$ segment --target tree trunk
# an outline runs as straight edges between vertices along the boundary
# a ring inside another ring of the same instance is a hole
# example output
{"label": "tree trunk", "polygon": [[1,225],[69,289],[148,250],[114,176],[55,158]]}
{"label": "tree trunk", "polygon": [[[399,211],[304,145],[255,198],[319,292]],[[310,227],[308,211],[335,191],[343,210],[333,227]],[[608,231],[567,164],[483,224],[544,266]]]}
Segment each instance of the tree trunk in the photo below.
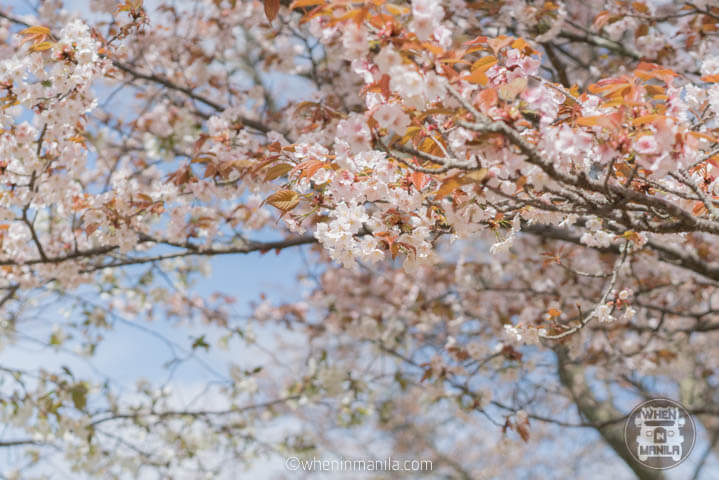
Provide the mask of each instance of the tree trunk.
{"label": "tree trunk", "polygon": [[558,373],[561,383],[569,390],[576,405],[582,416],[595,427],[605,441],[614,451],[632,470],[639,480],[663,480],[665,477],[661,471],[644,467],[634,459],[626,446],[624,438],[624,422],[606,423],[609,421],[620,417],[624,414],[616,409],[610,401],[601,402],[596,397],[589,386],[586,379],[585,368],[580,365],[573,364],[567,356],[566,348],[560,347],[555,350],[557,355]]}

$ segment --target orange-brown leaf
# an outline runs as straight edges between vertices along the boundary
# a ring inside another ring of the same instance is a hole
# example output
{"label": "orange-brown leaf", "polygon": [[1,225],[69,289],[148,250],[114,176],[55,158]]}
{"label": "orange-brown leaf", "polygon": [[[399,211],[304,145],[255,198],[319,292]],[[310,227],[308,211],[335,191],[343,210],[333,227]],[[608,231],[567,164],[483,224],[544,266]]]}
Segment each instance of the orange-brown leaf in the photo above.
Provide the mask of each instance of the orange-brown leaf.
{"label": "orange-brown leaf", "polygon": [[479,84],[483,86],[487,85],[488,81],[488,77],[485,74],[481,69],[477,69],[469,75],[462,77],[462,79],[471,83]]}
{"label": "orange-brown leaf", "polygon": [[[26,42],[31,42],[33,46],[32,46],[31,50],[39,51],[40,50],[46,50],[52,46],[52,42],[46,42],[46,40],[51,34],[49,28],[42,26],[32,26],[18,32],[26,37],[21,42],[22,45]],[[36,48],[37,46],[42,44],[41,48]]]}
{"label": "orange-brown leaf", "polygon": [[320,169],[327,165],[326,163],[320,160],[315,159],[311,159],[303,162],[296,166],[295,169],[301,171],[300,178],[309,178],[313,177],[316,172]]}
{"label": "orange-brown leaf", "polygon": [[497,90],[494,88],[488,88],[483,90],[475,97],[475,105],[477,105],[482,112],[486,113],[489,109],[497,105],[498,97]]}
{"label": "orange-brown leaf", "polygon": [[269,21],[273,21],[276,17],[279,11],[280,5],[280,0],[264,0],[264,9],[266,16]]}
{"label": "orange-brown leaf", "polygon": [[417,190],[417,191],[421,191],[430,181],[431,177],[421,172],[415,171],[409,175],[409,179],[411,183]]}
{"label": "orange-brown leaf", "polygon": [[704,214],[708,212],[703,202],[699,201],[697,201],[694,206],[692,210],[693,215],[695,216],[699,216]]}
{"label": "orange-brown leaf", "polygon": [[498,94],[499,98],[507,102],[514,101],[518,95],[522,93],[526,89],[528,85],[528,81],[527,77],[518,77],[513,80],[507,84],[500,86],[498,90]]}
{"label": "orange-brown leaf", "polygon": [[479,59],[472,64],[471,70],[474,71],[478,69],[483,72],[487,70],[497,63],[497,57],[489,55],[491,56],[486,56]]}
{"label": "orange-brown leaf", "polygon": [[601,116],[589,116],[587,117],[581,117],[576,120],[577,125],[586,126],[595,126],[599,125],[601,118]]}
{"label": "orange-brown leaf", "polygon": [[407,14],[410,12],[410,9],[404,6],[397,5],[395,4],[389,3],[385,5],[385,7],[392,15],[399,16]]}
{"label": "orange-brown leaf", "polygon": [[576,121],[577,125],[586,126],[599,126],[607,128],[612,129],[616,128],[621,122],[621,112],[617,112],[607,115],[601,115],[585,117],[579,117]]}
{"label": "orange-brown leaf", "polygon": [[32,51],[44,51],[50,49],[54,44],[53,42],[45,41],[44,42],[40,42],[33,45],[30,49]]}
{"label": "orange-brown leaf", "polygon": [[632,3],[632,7],[637,11],[643,14],[647,14],[651,12],[646,4],[641,2],[636,1]]}
{"label": "orange-brown leaf", "polygon": [[299,196],[297,192],[284,189],[286,190],[280,190],[271,195],[266,199],[266,203],[285,213],[296,207],[299,203]]}
{"label": "orange-brown leaf", "polygon": [[294,0],[290,6],[290,9],[302,8],[303,7],[314,6],[319,5],[324,3],[324,0]]}
{"label": "orange-brown leaf", "polygon": [[718,138],[706,133],[693,131],[688,133],[688,134],[693,136],[697,138],[702,138],[709,141],[713,143],[719,143],[719,138]]}
{"label": "orange-brown leaf", "polygon": [[656,114],[651,114],[647,115],[644,115],[637,118],[632,121],[633,126],[639,126],[652,123],[657,120],[662,118],[666,118],[665,116]]}
{"label": "orange-brown leaf", "polygon": [[293,169],[293,165],[286,163],[277,163],[268,168],[265,174],[265,181],[270,181],[280,177],[288,173]]}
{"label": "orange-brown leaf", "polygon": [[529,426],[528,422],[523,422],[518,424],[517,423],[516,428],[517,432],[525,443],[529,441],[530,435]]}
{"label": "orange-brown leaf", "polygon": [[443,181],[440,187],[435,193],[435,198],[440,199],[452,193],[464,184],[460,182],[457,176],[453,176],[448,178]]}
{"label": "orange-brown leaf", "polygon": [[84,230],[87,235],[91,235],[99,228],[100,224],[98,223],[91,223],[87,225]]}
{"label": "orange-brown leaf", "polygon": [[488,169],[483,167],[478,169],[472,170],[463,175],[460,179],[462,184],[473,183],[471,182],[479,183],[483,182],[487,177],[489,173]]}
{"label": "orange-brown leaf", "polygon": [[510,45],[514,40],[514,38],[502,35],[496,38],[491,38],[487,40],[487,42],[494,52],[496,54],[503,48]]}
{"label": "orange-brown leaf", "polygon": [[612,15],[610,11],[604,10],[597,15],[594,20],[593,26],[598,30],[608,23]]}
{"label": "orange-brown leaf", "polygon": [[411,126],[407,128],[407,129],[404,136],[401,138],[400,142],[401,144],[405,144],[408,140],[413,139],[416,135],[420,133],[422,129],[419,127],[415,126]]}

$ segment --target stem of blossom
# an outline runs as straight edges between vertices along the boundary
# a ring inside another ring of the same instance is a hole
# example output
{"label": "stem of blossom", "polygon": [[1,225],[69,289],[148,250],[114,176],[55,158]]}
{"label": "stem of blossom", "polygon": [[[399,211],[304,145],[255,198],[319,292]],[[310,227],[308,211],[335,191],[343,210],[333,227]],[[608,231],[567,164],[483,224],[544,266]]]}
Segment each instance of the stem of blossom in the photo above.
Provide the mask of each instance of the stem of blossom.
{"label": "stem of blossom", "polygon": [[577,332],[586,326],[597,313],[599,307],[605,304],[616,283],[618,273],[627,257],[629,248],[629,240],[624,245],[624,249],[622,254],[615,262],[615,264],[611,274],[611,277],[600,300],[595,306],[590,313],[580,318],[580,324],[565,331],[559,334],[553,335],[540,334],[539,337],[550,340],[556,340],[564,338]]}
{"label": "stem of blossom", "polygon": [[[37,218],[37,213],[32,222],[28,219],[27,213],[31,204],[28,204],[23,208],[22,215],[22,221],[26,224],[30,231],[34,244],[35,244],[41,259],[44,263],[48,261],[48,257],[47,257],[41,244],[35,229],[34,226],[35,219]],[[33,176],[34,179],[34,173]]]}

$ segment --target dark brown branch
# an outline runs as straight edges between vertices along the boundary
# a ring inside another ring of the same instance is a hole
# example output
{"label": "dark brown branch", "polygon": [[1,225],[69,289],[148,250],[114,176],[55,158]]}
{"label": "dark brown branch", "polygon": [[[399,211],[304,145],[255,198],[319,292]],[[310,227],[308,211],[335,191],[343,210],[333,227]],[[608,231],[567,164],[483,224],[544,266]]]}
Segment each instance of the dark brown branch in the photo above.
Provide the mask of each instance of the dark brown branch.
{"label": "dark brown branch", "polygon": [[[130,258],[116,263],[95,266],[82,272],[86,273],[106,268],[137,264],[196,255],[207,256],[212,255],[245,254],[260,251],[268,251],[315,243],[318,242],[313,236],[304,236],[289,239],[269,242],[248,241],[244,246],[222,249],[208,249],[202,250],[190,244],[174,244],[148,237],[139,243],[149,242],[174,246],[182,246],[186,251],[170,254],[147,257]],[[22,262],[15,260],[0,260],[0,266],[7,265],[12,266],[46,264],[58,264],[63,262],[104,255],[117,250],[119,246],[113,245],[78,251],[66,255],[33,259]]]}
{"label": "dark brown branch", "polygon": [[566,31],[559,32],[559,37],[575,42],[583,43],[597,47],[606,49],[622,56],[630,58],[634,60],[639,60],[643,57],[639,53],[628,49],[622,44],[594,34],[588,34],[584,35]]}
{"label": "dark brown branch", "polygon": [[568,76],[567,72],[566,67],[561,60],[555,51],[553,44],[551,42],[547,42],[542,44],[549,60],[557,74],[559,80],[562,85],[567,88],[571,88],[572,84]]}
{"label": "dark brown branch", "polygon": [[37,445],[37,442],[33,440],[29,439],[22,439],[20,440],[12,440],[0,441],[0,448],[7,447],[12,447],[28,445]]}
{"label": "dark brown branch", "polygon": [[272,400],[260,403],[239,407],[235,407],[224,410],[171,410],[159,412],[152,411],[148,412],[116,413],[93,421],[90,425],[94,426],[111,421],[120,420],[136,420],[146,417],[155,417],[159,419],[174,417],[197,417],[220,416],[231,414],[242,413],[255,410],[268,408],[291,401],[300,399],[299,394]]}

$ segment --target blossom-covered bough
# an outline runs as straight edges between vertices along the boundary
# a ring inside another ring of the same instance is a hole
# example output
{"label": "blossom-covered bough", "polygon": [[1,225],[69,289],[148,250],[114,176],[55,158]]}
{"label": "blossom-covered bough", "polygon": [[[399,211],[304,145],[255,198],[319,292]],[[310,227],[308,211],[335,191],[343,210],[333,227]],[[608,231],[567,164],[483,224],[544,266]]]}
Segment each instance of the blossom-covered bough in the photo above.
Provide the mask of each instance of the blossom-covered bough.
{"label": "blossom-covered bough", "polygon": [[[207,0],[194,2],[93,1],[85,19],[52,0],[28,12],[0,2],[0,267],[1,342],[9,348],[31,342],[89,358],[123,326],[158,337],[145,321],[175,319],[183,326],[203,324],[209,332],[184,345],[160,338],[172,354],[169,375],[186,362],[199,363],[208,377],[195,402],[182,403],[166,384],[142,381],[129,393],[96,372],[82,378],[67,367],[20,368],[3,361],[0,412],[9,429],[0,446],[15,452],[3,476],[20,479],[54,465],[97,477],[230,478],[259,456],[292,454],[432,458],[434,473],[452,478],[568,478],[615,474],[656,480],[668,476],[634,464],[622,438],[624,417],[638,399],[658,395],[671,396],[690,408],[706,435],[680,478],[710,478],[719,434],[719,298],[719,183],[719,7],[710,1],[485,1]],[[233,313],[231,286],[212,296],[195,295],[189,285],[213,257],[275,251],[283,254],[311,244],[300,281],[313,286],[301,302],[259,303],[249,319]],[[203,360],[204,351],[228,346],[237,363],[226,374]],[[70,318],[40,338],[34,325],[51,304]],[[263,365],[240,367],[246,349],[258,349]]]}

